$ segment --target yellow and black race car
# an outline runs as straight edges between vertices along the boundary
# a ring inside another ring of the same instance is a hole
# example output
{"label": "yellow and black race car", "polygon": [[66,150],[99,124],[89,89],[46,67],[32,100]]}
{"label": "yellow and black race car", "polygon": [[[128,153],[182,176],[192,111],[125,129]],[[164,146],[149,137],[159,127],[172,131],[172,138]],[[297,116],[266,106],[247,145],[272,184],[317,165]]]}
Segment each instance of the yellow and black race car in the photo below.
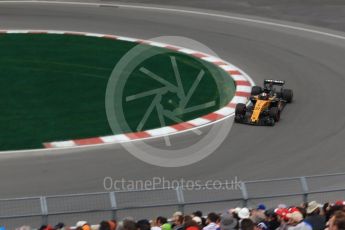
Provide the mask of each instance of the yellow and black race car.
{"label": "yellow and black race car", "polygon": [[245,104],[240,103],[236,105],[235,114],[235,122],[240,123],[255,125],[273,126],[274,124],[280,120],[280,115],[282,111],[287,103],[291,103],[293,99],[293,91],[290,89],[285,89],[284,87],[285,81],[275,80],[264,80],[264,87],[257,86],[253,86],[251,92],[250,103],[247,107]]}

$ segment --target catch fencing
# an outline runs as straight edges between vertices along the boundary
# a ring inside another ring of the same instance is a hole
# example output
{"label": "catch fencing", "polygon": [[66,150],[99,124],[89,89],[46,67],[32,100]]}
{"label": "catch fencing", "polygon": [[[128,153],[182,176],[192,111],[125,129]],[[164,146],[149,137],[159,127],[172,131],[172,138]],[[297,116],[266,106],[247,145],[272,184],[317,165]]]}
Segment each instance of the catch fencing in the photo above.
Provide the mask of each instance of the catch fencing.
{"label": "catch fencing", "polygon": [[0,199],[0,225],[4,225],[9,229],[24,225],[28,225],[37,227],[42,224],[63,222],[69,225],[73,225],[80,220],[86,220],[91,223],[98,223],[102,220],[113,219],[119,219],[130,216],[137,219],[142,218],[150,219],[160,215],[170,217],[174,211],[179,210],[187,214],[199,209],[205,213],[212,211],[223,212],[230,208],[243,206],[254,207],[260,203],[264,203],[267,207],[273,207],[282,203],[289,205],[315,200],[319,202],[325,202],[345,199],[345,173],[298,177],[240,182],[240,186],[229,186],[225,183],[215,189],[205,185],[197,188],[184,187],[131,191],[118,191],[65,195],[33,197],[10,199]]}

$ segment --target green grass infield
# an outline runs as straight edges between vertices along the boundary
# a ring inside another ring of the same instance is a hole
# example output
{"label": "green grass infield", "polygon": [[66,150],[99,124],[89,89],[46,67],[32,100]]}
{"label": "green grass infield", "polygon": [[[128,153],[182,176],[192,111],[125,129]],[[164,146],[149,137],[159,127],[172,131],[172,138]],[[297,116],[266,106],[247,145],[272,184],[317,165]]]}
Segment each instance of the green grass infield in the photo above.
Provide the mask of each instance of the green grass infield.
{"label": "green grass infield", "polygon": [[[105,97],[108,81],[114,68],[124,55],[138,44],[131,42],[101,38],[72,35],[34,34],[7,34],[0,37],[0,150],[15,150],[41,148],[44,142],[67,140],[109,135],[114,134],[109,125],[105,105]],[[198,105],[205,105],[196,110],[181,109],[181,97],[177,92],[165,91],[157,102],[164,111],[169,111],[175,114],[178,120],[187,121],[212,112],[222,107],[233,98],[235,90],[235,84],[228,74],[212,64],[188,55],[170,50],[150,57],[131,70],[124,84],[122,100],[114,97],[114,103],[122,103],[123,112],[126,124],[120,130],[116,130],[115,134],[162,127],[156,106],[145,120],[143,118],[155,97],[153,94],[145,97],[139,97],[142,93],[161,88],[165,85],[149,76],[144,70],[148,70],[173,86],[178,85],[171,60],[175,59],[180,75],[183,92],[186,96],[195,83],[200,72],[204,73],[184,108],[198,108]],[[165,125],[171,125],[176,123],[176,119],[163,116]],[[149,47],[145,52],[155,52],[160,51],[164,48]],[[116,75],[121,78],[122,72]]]}

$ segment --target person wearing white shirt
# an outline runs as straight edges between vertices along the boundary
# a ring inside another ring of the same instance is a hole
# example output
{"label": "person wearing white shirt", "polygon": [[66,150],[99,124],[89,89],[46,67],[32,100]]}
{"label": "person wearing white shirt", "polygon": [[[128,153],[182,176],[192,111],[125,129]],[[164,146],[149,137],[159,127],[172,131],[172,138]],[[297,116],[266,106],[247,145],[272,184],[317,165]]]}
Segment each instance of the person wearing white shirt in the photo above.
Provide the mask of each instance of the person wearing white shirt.
{"label": "person wearing white shirt", "polygon": [[202,229],[205,230],[216,230],[218,229],[218,225],[216,224],[219,219],[219,216],[215,213],[209,213],[207,217],[206,223],[207,225]]}

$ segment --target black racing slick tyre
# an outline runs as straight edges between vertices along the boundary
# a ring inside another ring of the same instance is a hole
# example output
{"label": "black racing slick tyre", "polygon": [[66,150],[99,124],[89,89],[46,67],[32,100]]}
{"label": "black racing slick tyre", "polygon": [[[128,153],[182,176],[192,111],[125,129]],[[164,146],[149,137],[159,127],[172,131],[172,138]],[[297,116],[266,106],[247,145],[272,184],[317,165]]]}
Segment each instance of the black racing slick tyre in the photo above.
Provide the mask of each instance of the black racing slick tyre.
{"label": "black racing slick tyre", "polygon": [[269,116],[274,119],[275,122],[278,122],[280,119],[280,112],[278,108],[279,107],[272,107],[269,112]]}
{"label": "black racing slick tyre", "polygon": [[258,86],[253,86],[251,90],[251,95],[254,96],[261,94],[263,91],[262,87]]}
{"label": "black racing slick tyre", "polygon": [[293,91],[290,89],[283,89],[282,93],[282,97],[287,103],[291,103],[293,99]]}
{"label": "black racing slick tyre", "polygon": [[246,105],[242,103],[238,103],[236,106],[235,113],[236,117],[237,115],[244,116],[246,112]]}
{"label": "black racing slick tyre", "polygon": [[274,119],[270,118],[267,118],[266,123],[264,123],[268,126],[274,126],[275,124],[275,123]]}

